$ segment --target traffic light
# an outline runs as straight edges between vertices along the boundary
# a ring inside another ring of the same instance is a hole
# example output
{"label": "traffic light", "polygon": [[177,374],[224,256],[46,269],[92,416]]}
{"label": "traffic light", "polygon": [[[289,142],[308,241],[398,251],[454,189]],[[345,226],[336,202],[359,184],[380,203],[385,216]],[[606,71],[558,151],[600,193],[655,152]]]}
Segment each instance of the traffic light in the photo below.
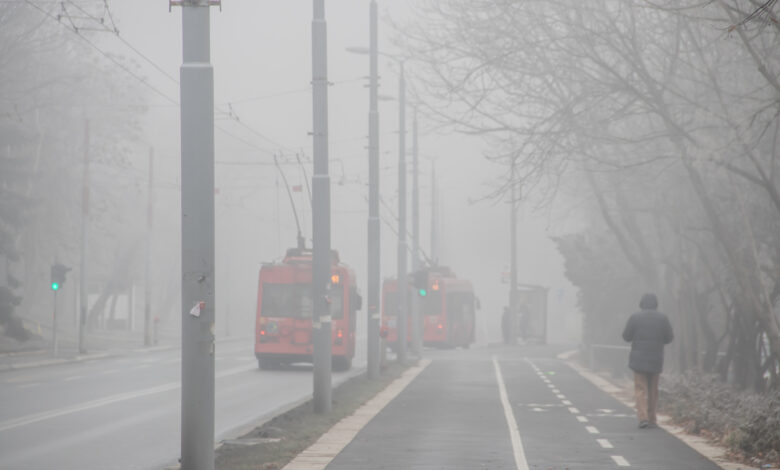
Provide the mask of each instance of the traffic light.
{"label": "traffic light", "polygon": [[72,269],[59,263],[57,263],[53,265],[52,264],[50,273],[51,275],[51,289],[55,291],[59,290],[61,286],[65,283],[66,279],[66,274]]}
{"label": "traffic light", "polygon": [[415,271],[413,275],[413,285],[416,290],[421,297],[427,296],[428,290],[428,271],[424,269],[420,269],[422,270]]}

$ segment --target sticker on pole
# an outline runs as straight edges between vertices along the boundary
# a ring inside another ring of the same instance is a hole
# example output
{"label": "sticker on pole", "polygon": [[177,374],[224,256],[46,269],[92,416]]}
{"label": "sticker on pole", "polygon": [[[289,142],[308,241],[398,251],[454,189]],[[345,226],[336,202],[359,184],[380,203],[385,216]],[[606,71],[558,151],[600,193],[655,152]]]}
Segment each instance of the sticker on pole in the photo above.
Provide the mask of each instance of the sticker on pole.
{"label": "sticker on pole", "polygon": [[196,303],[194,307],[190,310],[190,315],[191,315],[195,317],[199,317],[201,313],[202,310],[205,309],[205,304],[204,300]]}

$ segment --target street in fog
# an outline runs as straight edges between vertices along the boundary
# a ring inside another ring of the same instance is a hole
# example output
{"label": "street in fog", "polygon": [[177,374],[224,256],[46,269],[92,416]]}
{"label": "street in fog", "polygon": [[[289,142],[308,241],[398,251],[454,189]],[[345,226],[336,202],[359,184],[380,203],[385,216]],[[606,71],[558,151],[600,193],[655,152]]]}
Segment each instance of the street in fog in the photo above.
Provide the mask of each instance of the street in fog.
{"label": "street in fog", "polygon": [[[0,374],[0,401],[13,405],[0,408],[0,469],[42,469],[49,468],[82,470],[157,469],[176,463],[179,453],[181,359],[179,349],[169,348],[163,351],[138,352],[125,356],[57,366],[26,369]],[[311,394],[311,365],[300,364],[284,370],[260,371],[251,352],[252,343],[245,337],[218,342],[216,381],[216,440],[233,437],[236,431],[280,409],[301,402]],[[338,384],[351,373],[334,373],[334,383]]]}
{"label": "street in fog", "polygon": [[[780,2],[774,0],[0,0],[0,468],[214,470],[216,461],[310,470],[323,468],[712,468],[749,463],[764,468],[780,467]],[[352,415],[339,448],[291,426],[288,438],[236,450],[218,443],[251,431],[261,420],[282,416],[293,404],[306,424],[336,426],[333,393],[352,376],[355,388],[377,394]],[[658,419],[710,438],[706,459]],[[630,397],[629,407],[591,383],[595,375]]]}

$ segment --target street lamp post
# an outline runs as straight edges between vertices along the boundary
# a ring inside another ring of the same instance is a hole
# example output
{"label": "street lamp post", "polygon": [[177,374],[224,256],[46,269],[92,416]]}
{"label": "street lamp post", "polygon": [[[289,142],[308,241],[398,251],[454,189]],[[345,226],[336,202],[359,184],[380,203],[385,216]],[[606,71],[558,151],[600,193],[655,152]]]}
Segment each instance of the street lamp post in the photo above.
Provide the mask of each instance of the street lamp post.
{"label": "street lamp post", "polygon": [[181,424],[181,467],[185,469],[214,470],[214,415],[215,399],[214,322],[215,318],[214,191],[214,120],[213,68],[210,62],[210,20],[209,5],[219,4],[209,0],[184,0],[173,4],[182,5],[183,62],[181,68],[181,225],[182,275]]}
{"label": "street lamp post", "polygon": [[[399,186],[398,264],[397,281],[399,299],[398,320],[398,361],[404,364],[407,360],[407,306],[408,302],[407,275],[406,210],[406,155],[405,90],[404,59],[395,56],[379,52],[377,45],[377,19],[376,0],[371,0],[370,26],[371,45],[369,49],[361,47],[349,47],[346,51],[371,55],[369,130],[369,240],[368,249],[369,253],[368,296],[369,319],[368,330],[368,363],[369,378],[378,376],[379,347],[378,343],[379,325],[379,290],[380,264],[379,253],[380,249],[379,226],[379,159],[377,93],[378,82],[377,65],[378,56],[382,55],[397,61],[399,65]],[[372,364],[376,369],[372,373]]]}
{"label": "street lamp post", "polygon": [[406,229],[406,135],[405,108],[405,97],[406,87],[404,69],[404,61],[400,59],[399,64],[400,69],[399,88],[399,155],[398,216],[399,220],[398,227],[398,261],[397,265],[398,273],[397,277],[398,299],[398,321],[397,325],[398,339],[398,362],[404,365],[407,361],[407,322],[408,314],[407,309],[408,305],[407,256]]}
{"label": "street lamp post", "polygon": [[[412,150],[413,157],[412,164],[412,262],[412,271],[416,272],[420,267],[419,234],[419,194],[418,173],[419,169],[418,164],[418,129],[417,110],[415,106],[413,119]],[[420,311],[421,303],[418,296],[413,296],[411,316],[412,316],[412,345],[414,354],[418,357],[421,357],[422,347],[422,335],[420,317]]]}
{"label": "street lamp post", "polygon": [[313,124],[313,150],[314,172],[312,180],[313,244],[313,271],[312,283],[314,306],[313,318],[314,342],[313,404],[315,413],[329,413],[332,407],[331,342],[331,320],[328,296],[328,288],[331,271],[330,226],[330,180],[328,170],[328,134],[326,26],[324,0],[314,0],[314,17],[312,23],[312,44]]}
{"label": "street lamp post", "polygon": [[380,296],[380,229],[379,206],[379,124],[378,101],[378,47],[377,4],[376,0],[371,0],[370,9],[370,98],[369,121],[369,206],[368,229],[368,287],[367,291],[368,305],[367,340],[367,371],[369,379],[378,379],[380,372],[380,347],[379,330],[380,312],[379,308]]}

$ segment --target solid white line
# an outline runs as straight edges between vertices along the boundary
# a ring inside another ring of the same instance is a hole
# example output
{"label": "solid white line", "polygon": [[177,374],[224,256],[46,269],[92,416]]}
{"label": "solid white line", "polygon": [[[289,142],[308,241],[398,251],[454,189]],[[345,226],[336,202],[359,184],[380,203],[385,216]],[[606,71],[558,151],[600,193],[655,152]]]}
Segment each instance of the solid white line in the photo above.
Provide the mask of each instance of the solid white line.
{"label": "solid white line", "polygon": [[611,456],[611,457],[616,464],[621,467],[629,467],[631,466],[627,460],[621,456]]}
{"label": "solid white line", "polygon": [[[0,422],[0,432],[46,420],[87,410],[126,400],[142,397],[177,389],[181,386],[180,382],[173,382],[153,387],[131,392],[122,393],[91,401],[58,409],[33,414]],[[252,365],[227,370],[215,375],[215,379],[237,374],[246,371],[256,369],[256,366]]]}
{"label": "solid white line", "polygon": [[499,387],[499,391],[500,399],[502,404],[509,429],[516,467],[519,470],[530,470],[524,453],[522,441],[519,432],[517,423],[509,402],[507,393],[500,366],[494,354],[492,358]]}
{"label": "solid white line", "polygon": [[577,420],[580,422],[588,422],[588,419],[584,416],[577,416]]}
{"label": "solid white line", "polygon": [[613,448],[613,445],[606,439],[597,439],[597,441],[602,448],[609,449]]}
{"label": "solid white line", "polygon": [[589,433],[594,434],[599,434],[599,433],[598,429],[593,426],[586,426],[586,429]]}

